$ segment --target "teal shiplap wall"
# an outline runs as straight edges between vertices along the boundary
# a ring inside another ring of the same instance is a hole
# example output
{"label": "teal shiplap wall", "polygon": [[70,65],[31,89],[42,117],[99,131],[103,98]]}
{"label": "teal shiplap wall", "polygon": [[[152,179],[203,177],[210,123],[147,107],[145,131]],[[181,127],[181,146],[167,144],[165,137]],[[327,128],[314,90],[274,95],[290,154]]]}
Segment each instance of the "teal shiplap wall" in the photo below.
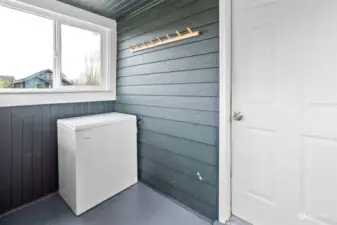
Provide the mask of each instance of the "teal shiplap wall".
{"label": "teal shiplap wall", "polygon": [[54,192],[58,191],[57,136],[57,128],[56,123],[57,119],[80,116],[111,112],[115,110],[115,103],[111,101],[109,102],[101,102],[79,103],[62,104],[10,107],[0,107],[0,215],[12,209],[14,209]]}
{"label": "teal shiplap wall", "polygon": [[[218,70],[219,62],[218,58],[219,47],[218,0],[171,0],[163,3],[135,18],[119,22],[118,33],[118,59],[117,98],[116,111],[133,114],[143,119],[139,127],[139,170],[141,180],[158,190],[175,199],[196,211],[212,219],[217,219],[218,179],[218,104],[219,74]],[[184,30],[188,27],[202,32],[201,36],[134,53],[130,51],[129,46],[173,33],[177,30]]]}

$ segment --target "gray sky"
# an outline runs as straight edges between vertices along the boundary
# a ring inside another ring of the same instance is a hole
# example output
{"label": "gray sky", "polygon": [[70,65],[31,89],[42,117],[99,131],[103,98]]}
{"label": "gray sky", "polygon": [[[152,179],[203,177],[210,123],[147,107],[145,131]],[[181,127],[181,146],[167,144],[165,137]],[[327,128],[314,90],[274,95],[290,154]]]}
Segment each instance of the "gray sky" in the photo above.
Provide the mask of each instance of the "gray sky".
{"label": "gray sky", "polygon": [[[53,21],[48,19],[25,13],[0,6],[0,75],[16,76],[15,79],[20,79],[45,69],[53,69]],[[100,48],[100,35],[89,31],[62,25],[62,72],[70,79],[78,78],[85,68],[85,55],[89,54],[93,54],[97,56]]]}

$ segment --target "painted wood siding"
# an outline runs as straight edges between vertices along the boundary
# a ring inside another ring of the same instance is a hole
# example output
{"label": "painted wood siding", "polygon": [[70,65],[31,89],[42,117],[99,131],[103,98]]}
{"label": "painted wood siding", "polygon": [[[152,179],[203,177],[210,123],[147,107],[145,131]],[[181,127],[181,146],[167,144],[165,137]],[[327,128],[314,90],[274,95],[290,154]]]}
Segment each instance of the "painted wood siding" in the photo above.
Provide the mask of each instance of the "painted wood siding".
{"label": "painted wood siding", "polygon": [[[211,219],[217,219],[218,177],[218,93],[219,85],[218,56],[219,49],[218,0],[177,0],[163,3],[135,19],[119,22],[118,62],[117,95],[116,111],[137,115],[143,120],[139,127],[139,168],[141,180]],[[134,53],[130,51],[129,46],[181,30],[188,28],[202,31],[202,36]]]}
{"label": "painted wood siding", "polygon": [[16,107],[4,107],[0,108],[0,215],[5,212],[18,207],[54,192],[58,190],[57,146],[57,128],[56,123],[57,119],[71,117],[111,112],[114,111],[115,106],[114,102],[93,102],[89,103],[60,104]]}

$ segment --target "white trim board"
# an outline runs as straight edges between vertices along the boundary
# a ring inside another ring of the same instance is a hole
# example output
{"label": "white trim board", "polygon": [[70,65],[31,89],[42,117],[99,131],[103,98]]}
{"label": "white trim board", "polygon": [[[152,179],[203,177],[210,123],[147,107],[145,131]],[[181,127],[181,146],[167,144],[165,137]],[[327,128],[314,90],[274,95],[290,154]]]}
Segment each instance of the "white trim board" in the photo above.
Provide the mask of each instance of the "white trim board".
{"label": "white trim board", "polygon": [[108,91],[106,92],[77,92],[71,93],[67,92],[61,93],[40,93],[18,94],[0,94],[0,107],[24,106],[33,105],[57,104],[66,103],[92,102],[97,101],[115,101],[116,99],[115,94]]}
{"label": "white trim board", "polygon": [[225,224],[230,218],[232,213],[231,208],[231,85],[231,56],[232,16],[232,0],[219,0],[219,8],[220,16],[219,20],[220,32],[219,36],[220,44],[220,61],[219,66],[220,76],[219,111],[219,193],[218,206],[219,222]]}

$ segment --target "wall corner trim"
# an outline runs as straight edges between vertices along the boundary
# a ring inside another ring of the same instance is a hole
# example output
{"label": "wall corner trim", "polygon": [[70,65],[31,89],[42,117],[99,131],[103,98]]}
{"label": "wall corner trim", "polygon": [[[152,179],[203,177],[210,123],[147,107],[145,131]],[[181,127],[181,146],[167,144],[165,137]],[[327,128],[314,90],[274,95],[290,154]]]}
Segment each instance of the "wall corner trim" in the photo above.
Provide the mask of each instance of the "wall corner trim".
{"label": "wall corner trim", "polygon": [[232,18],[232,0],[219,0],[219,6],[220,16],[219,20],[220,28],[220,70],[220,87],[219,92],[220,99],[219,120],[219,191],[218,208],[219,222],[225,224],[230,218],[232,213],[231,206],[231,124],[230,120],[231,116],[231,54]]}

